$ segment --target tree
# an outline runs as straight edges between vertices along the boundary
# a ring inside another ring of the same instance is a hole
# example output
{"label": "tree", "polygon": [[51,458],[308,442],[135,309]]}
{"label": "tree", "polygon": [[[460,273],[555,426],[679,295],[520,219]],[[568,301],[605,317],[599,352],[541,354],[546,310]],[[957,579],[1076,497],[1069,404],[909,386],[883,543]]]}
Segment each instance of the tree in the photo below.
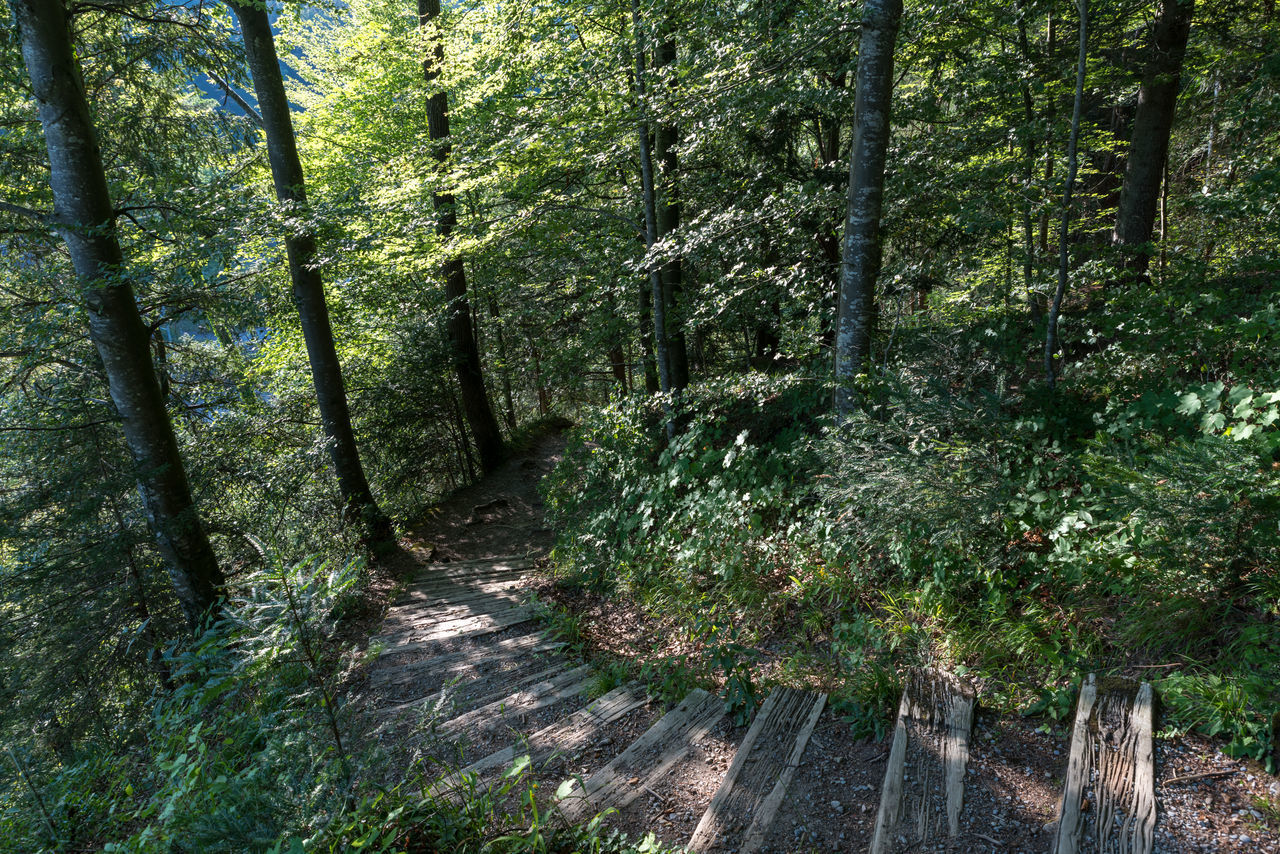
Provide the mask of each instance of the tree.
{"label": "tree", "polygon": [[[656,212],[656,236],[659,241],[673,236],[680,226],[679,159],[677,148],[680,138],[679,129],[673,121],[658,121],[654,133],[654,157],[662,179]],[[682,260],[677,253],[661,266],[660,276],[662,283],[667,345],[672,388],[679,391],[689,384],[689,371],[686,339],[683,327],[683,309],[684,281]],[[665,89],[669,97],[676,89],[676,44],[669,31],[673,24],[668,20],[664,25],[668,30],[656,46],[654,53],[654,71],[661,75],[665,72]]]}
{"label": "tree", "polygon": [[[377,505],[364,472],[351,421],[341,364],[335,346],[322,277],[316,265],[316,239],[313,229],[306,225],[284,235],[294,302],[299,313],[321,419],[347,514],[361,521],[371,541],[388,541],[393,535],[390,520]],[[302,217],[307,209],[306,186],[270,22],[265,8],[231,3],[240,26],[267,143],[267,151],[277,199]]]}
{"label": "tree", "polygon": [[835,348],[836,411],[846,414],[855,404],[851,380],[866,369],[870,359],[875,317],[875,286],[882,259],[880,227],[887,148],[889,139],[895,41],[902,10],[902,0],[868,0],[864,7],[857,71],[854,142],[851,154],[847,210],[839,290]]}
{"label": "tree", "polygon": [[[640,160],[645,247],[651,253],[658,239],[654,164],[651,146],[651,131],[647,105],[646,45],[640,17],[638,0],[632,0],[631,5],[635,60],[634,85],[638,112],[636,130]],[[668,334],[667,309],[668,305],[660,267],[649,257],[645,263],[652,309],[654,353],[661,392],[665,395],[674,390],[673,376]],[[674,434],[674,423],[668,399],[664,397],[664,407],[667,415],[665,429],[669,440]]]}
{"label": "tree", "polygon": [[1124,267],[1133,278],[1142,279],[1146,277],[1150,256],[1147,246],[1151,242],[1172,129],[1184,57],[1189,37],[1194,0],[1161,0],[1159,15],[1154,24],[1133,124],[1132,136],[1112,241],[1122,251]]}
{"label": "tree", "polygon": [[1074,104],[1068,144],[1067,174],[1064,182],[1059,245],[1058,279],[1053,300],[1048,314],[1044,353],[1044,365],[1046,381],[1051,389],[1055,387],[1057,378],[1056,361],[1059,349],[1058,326],[1063,300],[1069,279],[1069,243],[1072,199],[1078,168],[1077,151],[1087,66],[1088,26],[1088,0],[1077,0],[1079,19],[1078,35],[1079,39]]}
{"label": "tree", "polygon": [[197,629],[222,594],[225,578],[200,520],[150,354],[150,335],[137,306],[115,226],[116,217],[78,63],[71,46],[68,16],[62,3],[43,0],[12,0],[11,5],[21,36],[23,53],[44,132],[55,204],[52,222],[60,232],[80,281],[90,334],[106,375],[111,396],[136,466],[139,490],[147,517],[190,626]]}
{"label": "tree", "polygon": [[[482,469],[487,473],[496,469],[504,457],[501,434],[486,392],[479,352],[473,333],[465,270],[462,258],[451,254],[443,264],[442,272],[445,282],[445,295],[449,303],[447,324],[464,411],[476,443]],[[435,143],[434,154],[437,164],[445,165],[451,154],[448,97],[445,91],[436,91],[429,96],[427,107],[429,138]],[[432,31],[440,16],[440,0],[418,0],[419,22],[432,41],[431,55],[423,60],[423,76],[429,88],[439,77],[444,56],[443,41]],[[436,233],[447,242],[457,224],[454,195],[450,190],[432,192],[432,201],[437,216]]]}

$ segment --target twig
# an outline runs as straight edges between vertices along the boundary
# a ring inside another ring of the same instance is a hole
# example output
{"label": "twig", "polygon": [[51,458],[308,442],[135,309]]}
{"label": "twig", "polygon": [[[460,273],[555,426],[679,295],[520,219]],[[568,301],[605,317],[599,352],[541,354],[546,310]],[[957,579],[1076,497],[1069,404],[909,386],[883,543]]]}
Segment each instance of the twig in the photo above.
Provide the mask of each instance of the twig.
{"label": "twig", "polygon": [[1238,769],[1231,769],[1229,770],[1200,773],[1171,778],[1165,781],[1161,784],[1165,786],[1174,784],[1228,776],[1238,773]]}
{"label": "twig", "polygon": [[51,841],[56,843],[58,838],[52,818],[39,791],[11,749],[5,748],[13,764],[31,791],[39,809],[47,825]]}

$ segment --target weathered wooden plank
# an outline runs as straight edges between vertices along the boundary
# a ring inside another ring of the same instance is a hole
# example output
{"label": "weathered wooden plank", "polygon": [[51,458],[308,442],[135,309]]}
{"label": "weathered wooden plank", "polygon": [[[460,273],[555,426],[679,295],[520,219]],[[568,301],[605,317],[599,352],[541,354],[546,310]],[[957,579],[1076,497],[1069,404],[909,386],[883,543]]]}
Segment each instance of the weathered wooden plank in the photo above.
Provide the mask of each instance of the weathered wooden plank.
{"label": "weathered wooden plank", "polygon": [[511,595],[525,585],[525,576],[471,584],[460,584],[448,586],[436,586],[422,590],[408,589],[393,601],[388,613],[410,608],[454,604],[459,604],[474,598],[482,598],[487,595]]}
{"label": "weathered wooden plank", "polygon": [[523,558],[513,559],[492,559],[444,564],[428,565],[419,569],[415,575],[415,587],[437,581],[454,582],[467,579],[474,580],[478,578],[528,573],[536,567],[536,559]]}
{"label": "weathered wooden plank", "polygon": [[415,639],[411,641],[389,643],[378,653],[383,656],[388,656],[421,651],[436,647],[443,641],[461,641],[499,632],[532,620],[533,614],[516,614],[498,619],[477,620],[473,625],[454,628],[450,633]]}
{"label": "weathered wooden plank", "polygon": [[473,709],[442,724],[439,729],[440,733],[454,736],[473,735],[508,724],[511,720],[554,704],[560,701],[584,693],[589,687],[592,679],[590,665],[582,665],[569,670],[561,669],[559,674]]}
{"label": "weathered wooden plank", "polygon": [[486,585],[505,583],[521,582],[529,578],[534,572],[533,566],[516,568],[490,569],[486,570],[476,569],[468,573],[449,576],[444,576],[417,580],[405,590],[406,594],[420,595],[429,594],[434,591],[457,591],[473,589]]}
{"label": "weathered wooden plank", "polygon": [[490,593],[451,600],[439,600],[432,603],[398,607],[390,610],[383,621],[383,635],[388,635],[401,628],[447,620],[495,613],[531,603],[529,595],[523,592],[517,592],[505,595]]}
{"label": "weathered wooden plank", "polygon": [[[565,664],[558,662],[551,666],[530,672],[520,676],[504,671],[468,683],[452,693],[457,701],[472,704],[485,704],[554,677],[565,670]],[[376,711],[380,715],[392,715],[420,706],[428,706],[437,702],[450,692],[442,689]]]}
{"label": "weathered wooden plank", "polygon": [[976,696],[973,688],[950,675],[930,670],[909,670],[900,705],[870,851],[874,854],[919,850],[935,843],[945,844],[958,838],[963,804],[963,782],[969,756],[969,740]]}
{"label": "weathered wooden plank", "polygon": [[417,643],[457,636],[473,629],[517,624],[533,618],[537,610],[532,605],[523,605],[491,613],[448,618],[437,621],[426,617],[422,623],[402,627],[397,631],[370,639],[385,644],[389,647],[402,647],[406,644]]}
{"label": "weathered wooden plank", "polygon": [[419,571],[428,572],[446,572],[463,569],[469,567],[500,564],[507,564],[523,562],[530,563],[535,562],[541,558],[541,551],[535,550],[530,552],[489,557],[483,557],[452,561],[440,561],[422,564]]}
{"label": "weathered wooden plank", "polygon": [[720,699],[700,689],[694,689],[676,708],[669,712],[609,764],[580,785],[575,785],[559,803],[561,815],[569,822],[580,821],[589,813],[611,807],[623,808],[642,793],[645,785],[651,785],[688,753],[694,743],[706,735],[725,714],[724,705]]}
{"label": "weathered wooden plank", "polygon": [[780,806],[827,697],[789,688],[776,688],[769,696],[756,715],[719,788],[700,820],[687,847],[693,852],[736,851],[740,854],[757,851],[763,843],[765,832]]}
{"label": "weathered wooden plank", "polygon": [[[1058,827],[1052,851],[1056,854],[1091,854],[1096,851],[1111,854],[1149,854],[1153,851],[1156,814],[1153,738],[1154,722],[1154,693],[1150,684],[1118,679],[1100,681],[1090,673],[1082,684],[1075,717],[1066,779],[1059,807]],[[1087,814],[1082,803],[1089,798],[1094,807]]]}
{"label": "weathered wooden plank", "polygon": [[511,765],[518,755],[528,754],[535,768],[553,755],[580,750],[599,737],[606,727],[647,702],[647,696],[637,682],[610,691],[568,717],[538,731],[527,738],[495,752],[440,780],[430,788],[430,794],[440,794],[457,788],[469,774],[480,777]]}
{"label": "weathered wooden plank", "polygon": [[565,646],[564,642],[547,639],[539,631],[527,634],[502,640],[482,649],[465,649],[400,664],[384,664],[393,659],[380,659],[374,664],[370,674],[370,683],[383,687],[392,687],[425,680],[437,680],[446,679],[457,671],[470,669],[490,663],[501,663],[525,656],[536,656]]}

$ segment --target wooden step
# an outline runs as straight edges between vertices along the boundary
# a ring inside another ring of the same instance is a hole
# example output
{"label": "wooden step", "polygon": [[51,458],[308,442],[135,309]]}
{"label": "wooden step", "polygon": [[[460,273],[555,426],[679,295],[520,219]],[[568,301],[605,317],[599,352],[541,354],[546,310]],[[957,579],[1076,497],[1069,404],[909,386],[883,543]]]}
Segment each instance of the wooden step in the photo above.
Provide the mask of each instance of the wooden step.
{"label": "wooden step", "polygon": [[444,778],[431,787],[430,794],[439,794],[456,789],[468,775],[481,777],[511,765],[519,755],[529,755],[531,765],[537,767],[556,754],[575,752],[588,746],[602,735],[608,726],[647,702],[647,696],[638,682],[614,689],[568,717],[547,727],[508,747],[497,751]]}
{"label": "wooden step", "polygon": [[936,845],[954,845],[959,835],[965,778],[976,695],[972,687],[948,674],[932,670],[916,669],[908,672],[882,788],[880,804],[870,850],[871,854],[927,850]]}
{"label": "wooden step", "polygon": [[386,636],[400,629],[433,621],[441,622],[445,620],[490,614],[531,603],[529,595],[521,590],[510,595],[488,593],[451,600],[440,600],[431,604],[426,604],[394,608],[389,611],[383,622],[382,634]]}
{"label": "wooden step", "polygon": [[405,627],[395,633],[373,637],[370,641],[386,644],[385,652],[391,650],[402,652],[412,648],[419,649],[432,642],[444,639],[468,637],[500,630],[533,619],[538,611],[533,605],[523,605],[491,613],[472,616],[448,618],[440,621],[425,620],[421,623]]}
{"label": "wooden step", "polygon": [[531,616],[527,615],[519,619],[510,619],[482,621],[471,626],[458,629],[446,637],[439,637],[403,643],[395,643],[385,646],[379,654],[385,656],[417,652],[437,648],[443,640],[458,642],[479,638],[486,635],[498,633],[531,620]]}
{"label": "wooden step", "polygon": [[523,574],[532,571],[536,566],[536,558],[512,557],[440,564],[433,564],[422,567],[415,574],[414,588],[435,582],[446,582],[473,581],[485,578],[492,580],[496,577]]}
{"label": "wooden step", "polygon": [[438,733],[457,737],[472,736],[504,726],[508,726],[516,719],[552,705],[565,699],[580,695],[588,689],[593,678],[590,665],[582,665],[572,669],[560,668],[559,672],[531,685],[473,709],[442,724]]}
{"label": "wooden step", "polygon": [[620,755],[583,783],[573,785],[560,801],[559,808],[564,819],[571,823],[581,821],[593,813],[609,808],[621,809],[643,793],[645,786],[651,786],[687,754],[695,742],[707,735],[725,713],[723,700],[700,689],[695,689],[674,709],[665,715]]}
{"label": "wooden step", "polygon": [[460,584],[450,588],[434,587],[421,590],[408,589],[393,601],[388,613],[393,613],[408,608],[437,606],[463,603],[470,599],[483,597],[487,595],[512,595],[525,584],[524,576],[474,584]]}
{"label": "wooden step", "polygon": [[373,685],[391,687],[420,682],[441,683],[457,672],[512,660],[524,656],[540,655],[563,647],[564,642],[547,639],[539,631],[502,640],[486,647],[461,650],[399,664],[390,664],[394,659],[380,657],[370,673],[370,680]]}
{"label": "wooden step", "polygon": [[686,849],[693,852],[733,851],[744,854],[759,851],[769,825],[779,809],[825,703],[826,696],[788,688],[776,688],[768,697],[755,717],[720,786],[696,828]]}
{"label": "wooden step", "polygon": [[[1090,673],[1082,684],[1075,717],[1065,785],[1059,808],[1059,819],[1052,854],[1088,854],[1105,851],[1117,854],[1151,854],[1154,848],[1156,809],[1153,741],[1155,697],[1151,684],[1119,679],[1100,680]],[[1083,801],[1088,799],[1093,806],[1086,812]]]}
{"label": "wooden step", "polygon": [[[453,695],[457,702],[469,705],[483,705],[552,678],[565,670],[565,666],[561,661],[545,668],[528,670],[523,677],[508,671],[503,671],[460,685]],[[376,710],[379,715],[397,714],[416,707],[433,705],[449,693],[447,689],[441,689],[394,705]]]}
{"label": "wooden step", "polygon": [[420,580],[405,589],[402,597],[418,598],[435,594],[440,595],[457,594],[470,591],[480,590],[486,587],[524,583],[533,572],[533,567],[525,567],[517,569],[478,570],[470,574]]}

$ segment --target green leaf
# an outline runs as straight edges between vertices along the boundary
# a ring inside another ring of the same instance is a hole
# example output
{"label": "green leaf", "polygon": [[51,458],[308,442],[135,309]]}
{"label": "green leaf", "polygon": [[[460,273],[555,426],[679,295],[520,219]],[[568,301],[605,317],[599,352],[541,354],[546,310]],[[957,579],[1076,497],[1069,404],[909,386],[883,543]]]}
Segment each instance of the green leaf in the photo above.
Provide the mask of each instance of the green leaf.
{"label": "green leaf", "polygon": [[531,765],[531,756],[527,753],[517,758],[508,770],[504,773],[504,779],[510,779],[520,775]]}

